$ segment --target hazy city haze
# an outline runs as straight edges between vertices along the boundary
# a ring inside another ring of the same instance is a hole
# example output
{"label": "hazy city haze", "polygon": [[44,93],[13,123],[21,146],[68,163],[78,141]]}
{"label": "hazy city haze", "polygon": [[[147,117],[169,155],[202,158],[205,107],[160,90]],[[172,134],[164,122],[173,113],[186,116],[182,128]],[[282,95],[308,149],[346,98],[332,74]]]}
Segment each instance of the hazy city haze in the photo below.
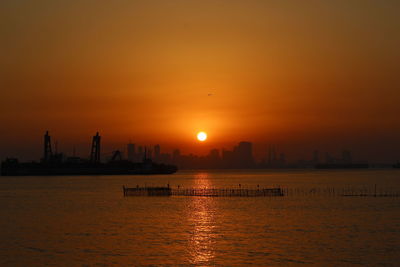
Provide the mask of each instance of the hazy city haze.
{"label": "hazy city haze", "polygon": [[[211,148],[231,148],[241,140],[253,141],[255,154],[266,153],[267,144],[275,144],[291,158],[310,157],[314,149],[339,153],[344,149],[349,149],[360,159],[391,162],[400,158],[400,122],[399,118],[400,82],[398,77],[400,66],[399,1],[122,1],[5,1],[0,2],[1,41],[0,82],[0,157],[13,156],[32,159],[40,157],[42,135],[45,130],[50,130],[64,152],[71,153],[74,146],[81,155],[88,155],[90,138],[98,130],[104,137],[105,149],[125,146],[129,141],[150,145],[159,144],[171,153],[173,148],[180,148],[183,153],[207,154]],[[200,130],[208,133],[208,140],[200,144],[195,138]]]}

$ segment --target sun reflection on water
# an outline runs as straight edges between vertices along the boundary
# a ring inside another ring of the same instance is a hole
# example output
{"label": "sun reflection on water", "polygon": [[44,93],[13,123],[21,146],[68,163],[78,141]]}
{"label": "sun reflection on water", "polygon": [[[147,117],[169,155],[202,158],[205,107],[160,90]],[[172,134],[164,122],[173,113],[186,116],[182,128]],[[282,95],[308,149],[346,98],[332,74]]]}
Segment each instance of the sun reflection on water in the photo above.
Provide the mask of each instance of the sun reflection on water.
{"label": "sun reflection on water", "polygon": [[[193,197],[189,206],[189,222],[193,229],[190,234],[189,245],[188,249],[191,256],[191,263],[197,265],[205,265],[210,264],[215,254],[215,226],[214,217],[216,210],[215,202],[213,198],[205,197]],[[202,173],[195,176],[195,188],[207,188],[211,187],[211,183],[206,173]]]}

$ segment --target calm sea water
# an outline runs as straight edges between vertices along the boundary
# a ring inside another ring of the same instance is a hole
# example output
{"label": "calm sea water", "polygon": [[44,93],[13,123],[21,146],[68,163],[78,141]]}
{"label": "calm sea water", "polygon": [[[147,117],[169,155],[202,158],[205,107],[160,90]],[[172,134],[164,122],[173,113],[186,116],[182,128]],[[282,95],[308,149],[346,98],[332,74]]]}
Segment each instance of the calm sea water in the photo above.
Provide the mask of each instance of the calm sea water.
{"label": "calm sea water", "polygon": [[400,266],[400,198],[344,197],[325,195],[296,195],[284,197],[246,198],[242,197],[123,197],[122,186],[151,185],[166,185],[186,187],[236,187],[240,186],[249,188],[278,186],[307,190],[315,188],[373,187],[376,183],[378,188],[400,192],[400,170],[332,171],[254,171],[230,172],[222,171],[182,172],[166,176],[108,176],[54,177],[0,177],[0,266],[149,266],[277,266],[300,265],[335,266],[360,265],[365,266]]}

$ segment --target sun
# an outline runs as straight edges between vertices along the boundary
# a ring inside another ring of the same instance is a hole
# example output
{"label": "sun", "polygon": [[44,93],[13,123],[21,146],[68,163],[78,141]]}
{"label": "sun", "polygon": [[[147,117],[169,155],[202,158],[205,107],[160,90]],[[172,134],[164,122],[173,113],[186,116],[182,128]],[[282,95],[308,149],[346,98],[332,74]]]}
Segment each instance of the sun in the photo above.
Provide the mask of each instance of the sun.
{"label": "sun", "polygon": [[197,134],[197,139],[202,142],[206,140],[207,138],[207,133],[202,131]]}

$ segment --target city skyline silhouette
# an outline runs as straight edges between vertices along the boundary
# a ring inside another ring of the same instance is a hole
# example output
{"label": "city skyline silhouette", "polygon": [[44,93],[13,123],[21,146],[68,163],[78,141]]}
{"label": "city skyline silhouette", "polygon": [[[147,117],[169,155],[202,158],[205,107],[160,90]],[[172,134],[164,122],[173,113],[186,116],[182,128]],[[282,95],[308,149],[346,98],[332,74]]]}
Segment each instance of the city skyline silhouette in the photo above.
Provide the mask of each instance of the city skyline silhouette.
{"label": "city skyline silhouette", "polygon": [[[4,0],[1,5],[3,25],[9,25],[1,38],[2,47],[0,105],[0,158],[15,156],[33,159],[38,156],[37,139],[47,127],[61,141],[59,145],[65,152],[75,146],[78,154],[85,150],[86,137],[99,129],[106,139],[105,146],[122,148],[130,139],[143,144],[160,144],[169,151],[178,146],[183,153],[206,155],[211,148],[230,148],[243,139],[254,143],[256,156],[262,153],[262,146],[276,145],[292,159],[305,158],[315,149],[335,153],[347,148],[360,159],[378,162],[390,162],[400,159],[400,129],[399,116],[400,82],[398,75],[400,52],[399,24],[397,12],[399,3],[391,0],[381,4],[368,0],[366,5],[323,2],[317,4],[296,2],[280,3],[257,1],[250,3],[244,1],[213,3],[188,2],[175,4],[158,0],[153,3],[138,2],[102,3],[99,9],[88,3],[76,3],[69,6],[62,0],[50,4],[44,1],[34,5]],[[194,137],[199,130],[207,132],[210,139],[200,146]]]}
{"label": "city skyline silhouette", "polygon": [[245,266],[399,266],[400,258],[400,0],[118,0],[0,0],[0,219],[0,266]]}
{"label": "city skyline silhouette", "polygon": [[[267,146],[257,157],[254,151],[254,143],[247,141],[242,141],[238,143],[230,148],[211,148],[206,154],[200,155],[192,153],[183,153],[179,148],[175,148],[171,151],[167,151],[160,146],[160,144],[150,145],[137,144],[130,142],[123,148],[117,148],[115,147],[111,150],[102,150],[104,144],[100,145],[101,136],[98,131],[93,137],[90,152],[77,153],[74,145],[72,154],[60,149],[58,141],[50,138],[49,131],[46,131],[43,142],[44,148],[40,160],[45,161],[53,160],[60,161],[68,161],[87,160],[92,163],[99,162],[106,162],[118,160],[127,160],[133,162],[141,162],[145,160],[151,160],[156,163],[167,164],[174,164],[180,169],[266,169],[270,168],[274,169],[281,168],[314,168],[334,166],[361,167],[359,166],[390,167],[397,163],[396,159],[390,162],[376,162],[354,157],[351,151],[347,149],[333,153],[330,151],[320,151],[316,149],[308,151],[307,157],[288,159],[285,151],[273,144]],[[37,162],[38,158],[32,160]],[[6,158],[14,158],[9,156]]]}

